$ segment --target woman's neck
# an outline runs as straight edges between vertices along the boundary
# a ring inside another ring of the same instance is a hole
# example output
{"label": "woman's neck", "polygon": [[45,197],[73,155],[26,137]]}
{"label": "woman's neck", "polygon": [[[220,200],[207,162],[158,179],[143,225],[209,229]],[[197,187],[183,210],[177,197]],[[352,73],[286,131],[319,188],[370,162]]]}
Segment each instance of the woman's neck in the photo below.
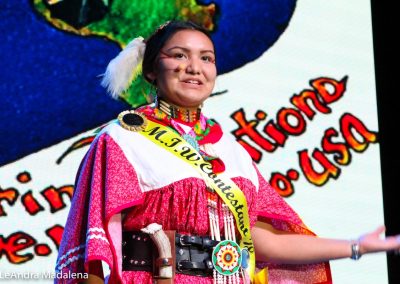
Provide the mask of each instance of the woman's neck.
{"label": "woman's neck", "polygon": [[190,124],[199,120],[201,112],[201,107],[180,107],[166,101],[166,100],[159,98],[157,108],[164,112],[165,113],[172,118],[182,121],[182,122]]}

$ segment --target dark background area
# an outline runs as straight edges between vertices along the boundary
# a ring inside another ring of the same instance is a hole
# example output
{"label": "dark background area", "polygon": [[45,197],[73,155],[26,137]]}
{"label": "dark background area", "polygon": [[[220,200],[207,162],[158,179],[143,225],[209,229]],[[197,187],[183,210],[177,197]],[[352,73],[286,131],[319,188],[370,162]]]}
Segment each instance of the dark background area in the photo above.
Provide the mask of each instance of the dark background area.
{"label": "dark background area", "polygon": [[[396,9],[387,3],[376,0],[371,0],[372,11],[374,46],[378,106],[380,142],[381,148],[382,174],[384,197],[385,222],[387,229],[386,235],[400,234],[400,210],[399,185],[400,145],[397,141],[400,131],[398,114],[400,113],[400,106],[396,103],[399,101],[397,97],[399,95],[396,89],[397,84],[399,83],[397,77],[398,71],[396,64],[399,58],[398,54],[396,41],[399,33],[396,29],[395,19],[399,16]],[[400,256],[393,253],[387,253],[388,263],[389,283],[394,284],[400,283]]]}

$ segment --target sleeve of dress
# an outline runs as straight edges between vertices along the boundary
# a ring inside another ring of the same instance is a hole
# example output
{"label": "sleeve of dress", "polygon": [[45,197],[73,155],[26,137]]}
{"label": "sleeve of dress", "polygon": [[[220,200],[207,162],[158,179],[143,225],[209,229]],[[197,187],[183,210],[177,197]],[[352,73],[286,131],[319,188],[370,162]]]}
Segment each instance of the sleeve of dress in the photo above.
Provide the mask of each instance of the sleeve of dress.
{"label": "sleeve of dress", "polygon": [[[315,235],[303,222],[298,215],[263,177],[254,164],[257,172],[259,183],[259,187],[257,197],[257,220],[263,222],[271,224],[275,229],[298,234],[311,235]],[[332,283],[330,267],[328,262],[312,264],[297,265],[293,264],[276,264],[265,262],[258,262],[257,265],[258,268],[268,267],[268,275],[269,283]]]}
{"label": "sleeve of dress", "polygon": [[106,262],[110,268],[109,283],[120,283],[121,262],[120,257],[121,243],[117,240],[120,240],[120,231],[114,224],[119,221],[120,213],[123,209],[134,206],[143,202],[143,194],[140,188],[135,170],[126,158],[119,146],[107,133],[103,133],[94,140],[82,163],[78,173],[70,209],[59,250],[56,266],[56,274],[55,283],[78,283],[77,278],[85,278],[84,273],[90,272],[96,274],[100,273],[98,267],[102,261]]}

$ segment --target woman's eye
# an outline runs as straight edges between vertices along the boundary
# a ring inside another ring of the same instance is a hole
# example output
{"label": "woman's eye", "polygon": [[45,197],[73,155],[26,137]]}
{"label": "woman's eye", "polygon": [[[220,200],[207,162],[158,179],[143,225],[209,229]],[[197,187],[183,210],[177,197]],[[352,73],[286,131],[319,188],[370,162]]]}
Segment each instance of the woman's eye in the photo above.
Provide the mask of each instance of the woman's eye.
{"label": "woman's eye", "polygon": [[174,58],[181,59],[186,58],[185,54],[181,53],[176,53],[175,55],[174,53]]}
{"label": "woman's eye", "polygon": [[207,62],[214,63],[215,61],[213,57],[209,56],[202,56],[202,60]]}

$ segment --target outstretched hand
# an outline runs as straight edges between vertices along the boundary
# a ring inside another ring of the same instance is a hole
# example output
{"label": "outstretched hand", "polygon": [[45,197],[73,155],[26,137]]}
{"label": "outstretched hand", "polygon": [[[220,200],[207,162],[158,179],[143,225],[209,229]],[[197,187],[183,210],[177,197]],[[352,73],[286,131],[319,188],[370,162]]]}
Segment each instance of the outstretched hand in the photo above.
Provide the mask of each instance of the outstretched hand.
{"label": "outstretched hand", "polygon": [[400,251],[400,235],[390,236],[383,238],[381,236],[386,230],[385,226],[380,226],[375,230],[369,233],[362,235],[358,240],[361,255],[368,253],[388,251]]}

